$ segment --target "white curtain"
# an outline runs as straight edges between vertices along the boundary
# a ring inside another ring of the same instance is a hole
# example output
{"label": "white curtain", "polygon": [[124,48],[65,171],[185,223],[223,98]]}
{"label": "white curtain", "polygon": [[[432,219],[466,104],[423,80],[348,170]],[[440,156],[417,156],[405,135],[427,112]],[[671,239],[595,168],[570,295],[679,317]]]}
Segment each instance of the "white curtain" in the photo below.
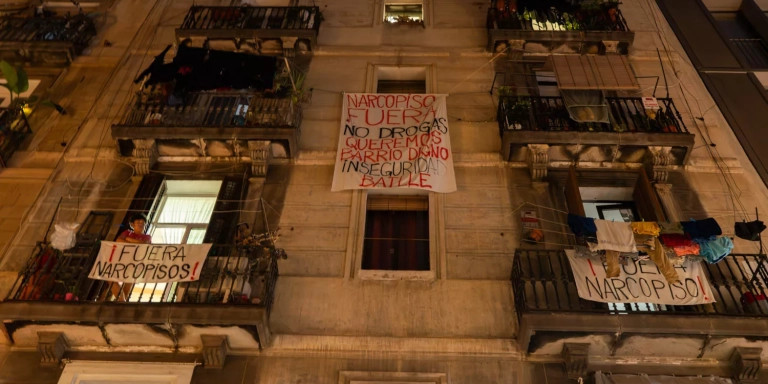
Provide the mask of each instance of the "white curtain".
{"label": "white curtain", "polygon": [[167,196],[157,221],[160,224],[165,223],[208,223],[216,201],[216,197],[195,197]]}
{"label": "white curtain", "polygon": [[612,374],[604,374],[599,371],[595,373],[595,384],[733,384],[732,379],[712,376],[705,377],[691,376],[649,376],[644,374],[640,375]]}

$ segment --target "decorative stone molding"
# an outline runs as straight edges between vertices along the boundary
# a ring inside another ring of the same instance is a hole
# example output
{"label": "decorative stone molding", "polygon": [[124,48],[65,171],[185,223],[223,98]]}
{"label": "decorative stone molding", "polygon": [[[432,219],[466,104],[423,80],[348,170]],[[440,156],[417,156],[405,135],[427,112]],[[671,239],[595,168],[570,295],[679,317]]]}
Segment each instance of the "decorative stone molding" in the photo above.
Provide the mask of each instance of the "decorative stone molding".
{"label": "decorative stone molding", "polygon": [[677,222],[682,220],[682,216],[675,197],[672,192],[672,185],[667,183],[655,183],[653,186],[655,189],[666,215],[667,220],[671,222]]}
{"label": "decorative stone molding", "polygon": [[252,171],[252,175],[256,177],[265,177],[267,173],[267,170],[271,155],[271,142],[266,140],[250,140],[248,143],[248,147],[250,154]]}
{"label": "decorative stone molding", "polygon": [[619,41],[611,40],[602,40],[601,42],[603,46],[605,49],[605,53],[608,54],[618,54],[619,52],[618,48],[619,46]]}
{"label": "decorative stone molding", "polygon": [[671,153],[672,147],[652,146],[648,146],[647,159],[648,173],[651,180],[657,183],[666,183],[668,179],[670,165],[674,164],[674,159]]}
{"label": "decorative stone molding", "polygon": [[63,333],[59,332],[38,332],[38,350],[41,356],[41,365],[58,365],[66,352],[69,348],[69,345]]}
{"label": "decorative stone molding", "polygon": [[733,377],[739,384],[752,383],[757,383],[760,369],[761,369],[761,358],[762,348],[744,347],[735,347],[731,355],[730,360],[731,366],[733,370]]}
{"label": "decorative stone molding", "polygon": [[295,49],[296,43],[298,39],[297,37],[289,37],[281,36],[280,39],[282,43],[283,52],[286,57],[295,57]]}
{"label": "decorative stone molding", "polygon": [[549,145],[545,144],[528,144],[528,160],[532,181],[542,181],[547,177],[547,173],[549,160]]}
{"label": "decorative stone molding", "polygon": [[524,51],[526,40],[518,39],[516,40],[508,40],[507,43],[509,47],[510,52],[515,51]]}
{"label": "decorative stone molding", "polygon": [[589,347],[589,343],[564,343],[563,346],[562,354],[565,366],[565,371],[570,379],[577,379],[586,377],[587,373]]}
{"label": "decorative stone molding", "polygon": [[218,369],[222,369],[224,366],[229,347],[227,337],[223,335],[201,335],[203,359],[205,368]]}
{"label": "decorative stone molding", "polygon": [[134,164],[136,175],[147,175],[158,159],[158,154],[156,142],[154,139],[133,139],[134,148],[132,155],[134,159]]}

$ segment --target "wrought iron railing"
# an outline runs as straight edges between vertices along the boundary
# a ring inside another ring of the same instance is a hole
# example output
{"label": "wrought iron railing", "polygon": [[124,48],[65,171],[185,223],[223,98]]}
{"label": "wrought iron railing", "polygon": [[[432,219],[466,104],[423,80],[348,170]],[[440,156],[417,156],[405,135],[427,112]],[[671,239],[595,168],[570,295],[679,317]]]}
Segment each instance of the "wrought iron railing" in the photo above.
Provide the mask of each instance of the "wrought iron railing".
{"label": "wrought iron railing", "polygon": [[516,8],[508,5],[503,9],[489,8],[487,22],[487,29],[503,29],[533,31],[629,31],[626,21],[618,7],[618,3],[608,3],[592,8],[586,8],[575,6],[568,9],[560,9],[546,6],[544,1],[533,5],[537,8],[530,8],[524,7],[518,3]]}
{"label": "wrought iron railing", "polygon": [[319,7],[281,7],[225,6],[192,6],[180,28],[184,30],[239,29],[279,29],[302,30],[318,30],[322,18]]}
{"label": "wrought iron railing", "polygon": [[100,248],[99,241],[77,243],[73,249],[61,252],[44,243],[38,243],[35,254],[20,273],[8,297],[7,301],[105,302],[116,302],[128,304],[182,303],[193,304],[230,304],[253,305],[270,309],[273,301],[274,291],[278,275],[277,258],[282,256],[283,250],[257,245],[213,245],[197,281],[173,283],[119,283],[89,279],[89,274]]}
{"label": "wrought iron railing", "polygon": [[5,167],[12,156],[24,141],[31,133],[31,129],[29,125],[28,120],[23,117],[20,110],[15,108],[5,108],[0,110],[0,166]]}
{"label": "wrought iron railing", "polygon": [[684,124],[681,117],[672,100],[668,98],[658,98],[659,109],[652,112],[646,111],[641,98],[630,98],[610,97],[605,99],[610,113],[610,123],[592,122],[577,122],[571,118],[562,97],[525,96],[512,96],[510,97],[501,97],[498,108],[498,119],[501,132],[513,130],[534,131],[572,131],[595,132],[636,132],[659,133],[687,133],[687,129]]}
{"label": "wrought iron railing", "polygon": [[84,14],[80,14],[70,17],[35,17],[29,18],[7,17],[0,18],[0,41],[19,42],[69,42],[73,44],[76,53],[81,53],[92,37],[96,36],[96,29],[93,20]]}
{"label": "wrought iron railing", "polygon": [[703,316],[714,315],[763,317],[768,316],[768,268],[768,260],[765,255],[743,254],[733,254],[717,264],[706,264],[705,270],[716,302],[712,304],[683,306],[623,303],[607,304],[584,300],[579,297],[570,265],[564,251],[538,250],[518,250],[515,255],[511,277],[516,310],[519,317],[531,312],[560,312],[622,314],[634,313],[653,314],[696,315]]}
{"label": "wrought iron railing", "polygon": [[227,92],[197,92],[186,95],[183,100],[170,101],[158,93],[140,92],[125,114],[122,125],[131,126],[161,126],[170,127],[189,126],[212,127],[232,126],[255,127],[298,127],[301,119],[301,108],[290,96],[280,97],[254,92],[245,92],[229,91]]}
{"label": "wrought iron railing", "polygon": [[750,68],[768,68],[768,46],[763,39],[757,38],[731,38],[729,40],[733,46],[746,62]]}

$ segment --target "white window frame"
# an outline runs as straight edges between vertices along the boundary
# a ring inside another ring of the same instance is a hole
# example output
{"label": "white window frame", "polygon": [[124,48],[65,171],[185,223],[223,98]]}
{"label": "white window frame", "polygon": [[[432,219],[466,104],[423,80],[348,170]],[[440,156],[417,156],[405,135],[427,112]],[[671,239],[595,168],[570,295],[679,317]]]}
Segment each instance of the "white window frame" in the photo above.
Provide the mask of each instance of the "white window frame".
{"label": "white window frame", "polygon": [[[356,199],[353,199],[353,215],[356,219],[351,222],[358,229],[350,231],[352,238],[351,254],[346,258],[353,261],[353,266],[352,276],[365,280],[409,280],[432,281],[440,277],[439,271],[444,270],[445,258],[445,250],[444,237],[439,235],[444,233],[444,221],[441,207],[443,200],[441,194],[408,189],[392,189],[388,190],[359,190],[355,191]],[[370,270],[362,269],[364,240],[365,236],[367,205],[368,193],[382,195],[405,195],[426,194],[428,198],[429,246],[429,270],[422,271],[408,270]]]}
{"label": "white window frame", "polygon": [[190,384],[196,363],[155,363],[133,362],[97,361],[68,361],[59,379],[58,384],[186,384]]}

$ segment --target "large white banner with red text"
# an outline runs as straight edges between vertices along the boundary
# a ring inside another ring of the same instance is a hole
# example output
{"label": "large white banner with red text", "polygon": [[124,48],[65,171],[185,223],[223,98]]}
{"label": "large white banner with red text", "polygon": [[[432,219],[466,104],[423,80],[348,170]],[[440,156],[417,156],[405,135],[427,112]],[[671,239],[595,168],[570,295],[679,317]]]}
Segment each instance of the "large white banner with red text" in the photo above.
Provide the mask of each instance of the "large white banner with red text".
{"label": "large white banner with red text", "polygon": [[348,189],[416,188],[437,192],[455,192],[456,186],[446,108],[446,95],[430,94],[381,94],[347,93],[343,95],[343,106],[340,135],[332,187],[333,191]]}
{"label": "large white banner with red text", "polygon": [[99,252],[88,278],[115,282],[148,283],[190,281],[198,281],[204,262],[212,244],[139,244],[102,241]]}

